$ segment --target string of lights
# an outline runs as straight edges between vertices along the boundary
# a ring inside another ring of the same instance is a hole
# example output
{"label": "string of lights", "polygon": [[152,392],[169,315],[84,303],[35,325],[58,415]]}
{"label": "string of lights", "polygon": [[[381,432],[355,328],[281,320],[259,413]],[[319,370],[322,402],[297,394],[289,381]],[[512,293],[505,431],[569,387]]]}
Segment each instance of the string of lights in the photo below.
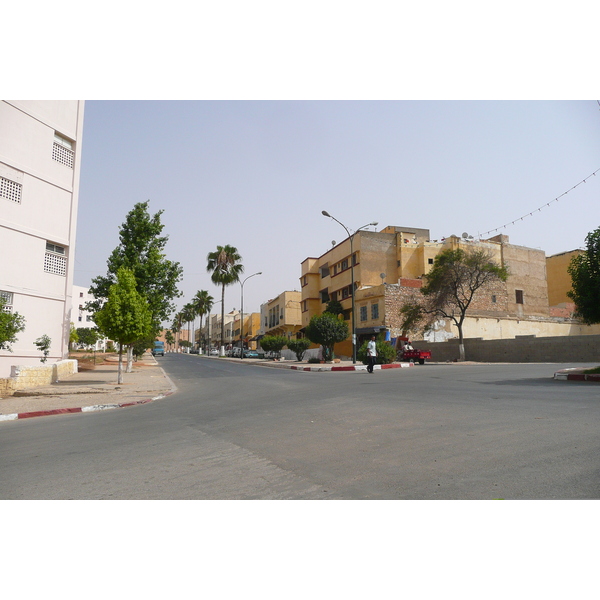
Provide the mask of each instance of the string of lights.
{"label": "string of lights", "polygon": [[560,200],[564,196],[575,189],[582,184],[586,183],[587,179],[589,179],[593,176],[600,172],[600,168],[599,168],[571,188],[555,198],[549,202],[527,214],[508,223],[497,228],[490,230],[479,235],[480,239],[487,235],[502,230],[510,225],[514,225],[515,223],[533,215],[534,213],[539,212],[543,209]]}

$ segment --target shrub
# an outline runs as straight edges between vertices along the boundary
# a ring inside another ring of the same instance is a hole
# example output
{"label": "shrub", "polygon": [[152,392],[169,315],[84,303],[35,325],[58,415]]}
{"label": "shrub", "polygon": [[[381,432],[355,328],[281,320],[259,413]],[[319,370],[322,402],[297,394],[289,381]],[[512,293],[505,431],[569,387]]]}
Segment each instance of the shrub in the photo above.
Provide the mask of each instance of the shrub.
{"label": "shrub", "polygon": [[279,353],[282,349],[288,342],[288,339],[284,336],[264,336],[260,341],[261,348],[266,352],[275,352]]}
{"label": "shrub", "polygon": [[[396,360],[396,351],[390,344],[383,341],[376,341],[376,349],[377,351],[376,364],[390,364]],[[368,341],[365,341],[360,347],[357,352],[357,358],[364,364],[368,364],[367,353],[367,347]]]}
{"label": "shrub", "polygon": [[302,339],[290,340],[287,344],[288,348],[295,353],[298,361],[302,361],[305,353],[311,344],[310,340],[306,338],[300,338]]}

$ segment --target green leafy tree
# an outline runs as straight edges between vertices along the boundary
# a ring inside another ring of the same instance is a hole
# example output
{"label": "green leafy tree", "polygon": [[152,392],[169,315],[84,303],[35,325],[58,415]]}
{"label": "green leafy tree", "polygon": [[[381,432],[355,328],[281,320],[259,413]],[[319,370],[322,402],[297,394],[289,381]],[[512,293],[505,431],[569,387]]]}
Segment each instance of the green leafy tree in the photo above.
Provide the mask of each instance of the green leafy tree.
{"label": "green leafy tree", "polygon": [[163,321],[167,320],[174,308],[171,300],[182,295],[176,284],[181,280],[183,270],[178,263],[167,260],[164,252],[168,237],[161,234],[164,228],[160,218],[163,210],[152,216],[148,213],[149,201],[136,204],[128,214],[119,231],[120,244],[113,251],[107,261],[108,270],[107,275],[94,278],[89,290],[96,300],[89,303],[86,308],[96,311],[100,309],[107,298],[109,289],[116,281],[118,271],[122,267],[131,270],[135,278],[137,292],[146,299],[152,318],[154,334],[157,334]]}
{"label": "green leafy tree", "polygon": [[463,326],[469,308],[478,290],[497,281],[507,281],[509,269],[494,262],[491,254],[487,249],[476,248],[465,250],[458,248],[443,251],[436,256],[433,267],[425,277],[426,283],[420,290],[424,298],[419,301],[408,302],[400,309],[405,318],[402,326],[404,330],[414,327],[416,320],[425,319],[427,325],[440,318],[450,319],[458,328],[460,361],[464,361],[465,357]]}
{"label": "green leafy tree", "polygon": [[69,345],[72,347],[79,342],[79,337],[76,329],[74,325],[71,321],[70,326]]}
{"label": "green leafy tree", "polygon": [[330,313],[325,312],[321,315],[316,315],[312,317],[306,329],[305,335],[312,343],[323,345],[323,356],[325,360],[332,360],[334,355],[333,351],[334,345],[347,339],[349,334],[349,329],[347,324],[342,320]]}
{"label": "green leafy tree", "polygon": [[298,361],[302,361],[305,353],[311,345],[311,341],[306,338],[299,338],[301,339],[289,340],[287,343],[288,348],[295,353]]}
{"label": "green leafy tree", "polygon": [[97,328],[88,328],[80,327],[82,328],[77,328],[76,332],[78,337],[78,342],[81,346],[86,347],[95,346],[96,342],[101,338],[100,333]]}
{"label": "green leafy tree", "polygon": [[111,285],[108,291],[108,300],[100,310],[95,313],[94,319],[101,332],[111,339],[119,342],[119,356],[118,379],[119,384],[123,383],[122,372],[122,361],[123,349],[148,336],[153,334],[153,322],[152,313],[145,298],[136,290],[136,281],[133,272],[129,269],[122,267],[117,272],[117,282]]}
{"label": "green leafy tree", "polygon": [[7,300],[0,294],[0,350],[6,350],[12,352],[11,344],[15,343],[17,339],[16,335],[25,330],[25,325],[26,321],[23,316],[16,312],[10,312],[3,310]]}
{"label": "green leafy tree", "polygon": [[340,301],[334,300],[330,300],[327,304],[324,312],[326,312],[337,316],[341,314],[344,314],[344,310],[342,305]]}
{"label": "green leafy tree", "polygon": [[265,336],[260,340],[260,344],[263,350],[267,352],[273,352],[280,353],[284,346],[288,343],[288,339],[284,336]]}
{"label": "green leafy tree", "polygon": [[33,343],[43,354],[42,358],[39,360],[43,363],[45,363],[50,352],[51,343],[51,339],[48,335],[44,334]]}
{"label": "green leafy tree", "polygon": [[242,258],[235,247],[228,245],[223,246],[217,246],[216,251],[210,252],[207,256],[207,271],[211,273],[211,281],[222,288],[221,301],[221,347],[224,347],[224,321],[225,305],[224,301],[225,293],[225,287],[233,284],[239,281],[239,277],[244,271],[243,265],[241,264]]}
{"label": "green leafy tree", "polygon": [[572,288],[566,295],[575,302],[576,311],[575,316],[588,325],[600,323],[600,227],[586,236],[586,249],[580,254],[572,258],[568,271],[572,280]]}
{"label": "green leafy tree", "polygon": [[135,360],[139,360],[144,354],[148,349],[153,347],[155,339],[154,335],[150,334],[150,335],[135,341],[132,345],[133,355]]}

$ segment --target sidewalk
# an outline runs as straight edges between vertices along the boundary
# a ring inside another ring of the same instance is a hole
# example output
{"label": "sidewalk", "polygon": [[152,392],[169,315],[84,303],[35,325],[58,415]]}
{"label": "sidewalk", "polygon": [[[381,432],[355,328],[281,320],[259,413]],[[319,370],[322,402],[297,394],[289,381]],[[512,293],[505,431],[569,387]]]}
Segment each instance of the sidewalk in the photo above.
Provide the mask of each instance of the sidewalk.
{"label": "sidewalk", "polygon": [[118,362],[99,365],[94,369],[82,370],[57,383],[47,386],[23,389],[16,392],[13,396],[0,398],[0,421],[20,419],[49,415],[112,409],[146,403],[163,398],[177,390],[152,355],[146,354],[142,360],[134,363],[133,373],[123,373],[123,384],[117,385]]}

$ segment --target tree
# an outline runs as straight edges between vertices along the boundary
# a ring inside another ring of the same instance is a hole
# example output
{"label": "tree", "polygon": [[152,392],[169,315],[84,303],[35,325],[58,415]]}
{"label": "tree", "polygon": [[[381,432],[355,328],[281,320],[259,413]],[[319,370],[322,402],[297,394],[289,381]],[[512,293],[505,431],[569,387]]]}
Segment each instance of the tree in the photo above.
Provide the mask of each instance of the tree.
{"label": "tree", "polygon": [[459,330],[459,357],[462,362],[465,358],[463,327],[467,312],[478,290],[497,281],[506,281],[509,269],[494,262],[491,252],[482,248],[474,248],[467,251],[459,248],[445,250],[436,256],[433,267],[425,277],[426,283],[420,290],[425,299],[421,302],[415,301],[406,303],[400,311],[404,315],[403,330],[410,330],[419,318],[428,317],[428,324],[440,318],[446,318],[452,320]]}
{"label": "tree", "polygon": [[211,278],[212,282],[222,287],[221,310],[221,347],[224,347],[224,319],[225,305],[224,301],[225,291],[225,287],[239,281],[239,277],[244,271],[243,265],[241,264],[242,258],[235,247],[228,245],[224,246],[217,246],[217,250],[207,255],[207,271],[212,273]]}
{"label": "tree", "polygon": [[273,352],[280,353],[283,348],[288,342],[287,338],[284,336],[265,336],[260,340],[261,348],[267,352]]}
{"label": "tree", "polygon": [[135,277],[132,271],[121,266],[117,272],[117,282],[111,285],[108,291],[108,299],[101,309],[95,313],[94,320],[103,334],[119,343],[118,383],[122,384],[122,358],[123,348],[131,345],[138,340],[143,339],[153,333],[153,317],[147,301],[137,290]]}
{"label": "tree", "polygon": [[100,339],[100,333],[97,328],[89,328],[81,327],[76,330],[78,338],[78,343],[82,346],[86,347],[95,346],[96,342]]}
{"label": "tree", "polygon": [[69,345],[72,349],[72,347],[79,342],[79,337],[76,329],[73,322],[71,322],[70,325]]}
{"label": "tree", "polygon": [[43,363],[45,363],[49,354],[51,345],[51,338],[46,334],[44,334],[33,343],[43,354],[42,358],[39,360]]}
{"label": "tree", "polygon": [[214,299],[208,292],[204,290],[199,290],[195,295],[192,300],[194,306],[197,314],[200,318],[200,331],[202,331],[203,318],[205,315],[209,315],[214,303]]}
{"label": "tree", "polygon": [[311,345],[311,341],[306,338],[299,338],[301,339],[289,340],[287,343],[288,348],[295,353],[298,361],[302,361],[305,353]]}
{"label": "tree", "polygon": [[344,313],[344,309],[340,301],[334,300],[330,300],[327,304],[324,312],[326,312],[337,316]]}
{"label": "tree", "polygon": [[23,316],[16,312],[10,312],[3,310],[7,300],[0,294],[0,350],[7,350],[12,352],[11,344],[15,343],[17,340],[16,334],[24,331],[26,321]]}
{"label": "tree", "polygon": [[588,325],[600,323],[600,227],[586,236],[586,250],[572,258],[568,271],[572,280],[572,289],[566,295],[574,301],[576,309],[575,316]]}
{"label": "tree", "polygon": [[347,324],[343,320],[339,319],[333,314],[325,312],[321,315],[316,315],[312,317],[306,329],[305,336],[312,342],[323,346],[324,353],[323,355],[325,360],[333,360],[333,349],[334,345],[347,339],[349,334],[349,329]]}
{"label": "tree", "polygon": [[167,330],[165,333],[165,340],[168,345],[172,348],[173,344],[175,343],[175,339],[171,330]]}
{"label": "tree", "polygon": [[151,313],[154,334],[157,334],[163,321],[167,320],[174,309],[172,302],[173,298],[181,296],[181,292],[177,288],[177,283],[181,280],[183,270],[178,263],[167,260],[164,253],[164,249],[168,240],[168,236],[162,236],[163,226],[160,219],[162,210],[151,217],[148,212],[149,201],[134,205],[119,229],[120,244],[113,251],[107,261],[108,268],[107,275],[94,278],[89,290],[96,300],[89,303],[86,308],[96,311],[100,309],[107,298],[109,289],[116,281],[118,271],[122,266],[132,271],[136,284],[136,290],[147,302]]}
{"label": "tree", "polygon": [[192,329],[190,325],[193,321],[195,319],[196,313],[194,305],[190,302],[184,306],[181,313],[183,322],[188,324],[188,340],[190,343],[190,345],[193,345],[192,337],[190,329]]}

